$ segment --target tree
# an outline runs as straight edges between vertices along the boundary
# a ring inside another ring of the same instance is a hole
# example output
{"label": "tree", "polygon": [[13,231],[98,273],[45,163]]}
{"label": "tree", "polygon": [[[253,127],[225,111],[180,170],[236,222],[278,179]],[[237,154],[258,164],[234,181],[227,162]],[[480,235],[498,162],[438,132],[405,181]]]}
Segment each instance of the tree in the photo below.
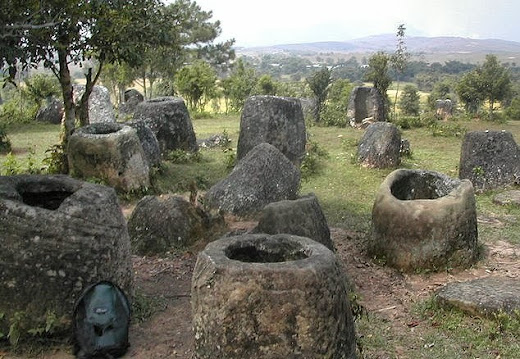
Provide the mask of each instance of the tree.
{"label": "tree", "polygon": [[201,60],[199,60],[191,65],[183,67],[177,74],[175,84],[178,91],[188,102],[190,109],[197,111],[203,111],[208,101],[215,95],[217,77],[214,69],[208,64]]}
{"label": "tree", "polygon": [[416,87],[412,85],[408,84],[403,89],[399,102],[399,107],[403,113],[402,114],[415,116],[419,115],[420,105],[420,97]]}
{"label": "tree", "polygon": [[100,77],[101,82],[111,91],[115,98],[116,106],[124,101],[124,93],[126,89],[132,85],[136,77],[137,72],[136,69],[132,69],[128,64],[123,62],[124,63],[110,63],[105,65]]}
{"label": "tree", "polygon": [[[163,31],[169,40],[162,46],[150,48],[143,54],[144,63],[140,70],[140,76],[145,96],[149,98],[153,97],[153,85],[160,77],[165,81],[174,82],[175,74],[187,63],[193,63],[197,60],[203,60],[221,71],[227,70],[230,61],[234,59],[235,53],[233,47],[234,39],[215,44],[213,42],[221,34],[220,21],[212,21],[213,13],[209,11],[205,11],[195,2],[188,0],[177,0],[163,8],[163,15],[165,19]],[[167,86],[173,88],[172,83]]]}
{"label": "tree", "polygon": [[389,55],[381,51],[376,53],[370,57],[368,62],[369,68],[365,75],[365,80],[373,82],[374,88],[378,89],[384,99],[385,115],[386,116],[388,108],[389,102],[390,102],[387,93],[388,88],[392,82],[392,81],[388,73],[389,69],[389,65],[390,59]]}
{"label": "tree", "polygon": [[398,96],[399,91],[400,79],[404,72],[409,56],[407,52],[406,47],[404,40],[405,32],[406,28],[405,28],[404,24],[400,24],[396,35],[397,37],[397,43],[396,50],[394,54],[391,59],[392,68],[393,67],[397,74],[397,87],[394,101],[393,116],[396,117],[396,107]]}
{"label": "tree", "polygon": [[321,117],[321,112],[327,97],[329,86],[332,82],[331,73],[328,68],[325,67],[320,70],[316,72],[308,78],[307,77],[307,82],[316,99],[315,114],[315,121],[320,123]]}
{"label": "tree", "polygon": [[257,82],[257,77],[253,68],[245,63],[242,58],[239,58],[232,69],[230,76],[221,82],[226,103],[226,108],[238,112],[242,109],[247,98],[252,94]]}
{"label": "tree", "polygon": [[[2,5],[0,15],[0,30],[8,29],[7,41],[0,42],[1,60],[9,66],[11,79],[15,74],[17,66],[26,67],[41,63],[52,71],[60,83],[65,112],[63,146],[66,152],[69,137],[74,129],[77,117],[83,125],[88,121],[88,99],[103,69],[104,64],[119,61],[125,61],[131,66],[137,66],[142,60],[141,54],[149,47],[153,47],[165,40],[160,31],[161,19],[158,0],[125,1],[121,0],[102,1],[72,0],[58,0],[38,1],[34,0],[20,2],[10,1]],[[73,98],[73,87],[69,67],[71,63],[85,65],[88,59],[93,59],[98,66],[85,68],[86,85],[84,93],[77,105]]]}
{"label": "tree", "polygon": [[338,79],[333,81],[328,92],[327,99],[322,111],[321,118],[324,124],[341,127],[346,127],[348,123],[347,113],[347,109],[351,93],[353,87],[349,80],[345,79]]}
{"label": "tree", "polygon": [[474,113],[478,110],[482,102],[487,100],[489,104],[489,108],[492,116],[496,102],[500,102],[510,98],[512,92],[512,88],[509,70],[504,66],[498,63],[498,58],[494,55],[487,55],[484,64],[478,67],[472,71],[465,74],[459,82],[457,86],[457,93],[461,100],[465,105],[467,110]]}
{"label": "tree", "polygon": [[271,75],[266,74],[259,77],[256,88],[256,93],[260,94],[261,95],[276,95],[278,86],[276,82],[271,76]]}

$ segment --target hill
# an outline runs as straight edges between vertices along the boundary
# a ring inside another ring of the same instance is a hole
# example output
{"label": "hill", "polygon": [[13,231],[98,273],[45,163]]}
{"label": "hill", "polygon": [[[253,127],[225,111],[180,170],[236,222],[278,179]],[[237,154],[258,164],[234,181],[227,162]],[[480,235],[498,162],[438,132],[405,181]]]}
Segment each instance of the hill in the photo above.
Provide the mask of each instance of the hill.
{"label": "hill", "polygon": [[[483,55],[492,53],[503,59],[514,60],[520,57],[520,43],[518,42],[495,39],[477,39],[457,37],[432,37],[406,36],[405,41],[408,50],[412,55],[425,57],[440,56],[446,59],[457,58],[474,59],[478,61]],[[396,36],[391,34],[378,35],[360,38],[342,42],[334,41],[293,44],[284,44],[261,47],[239,48],[236,53],[247,55],[259,55],[273,53],[283,53],[308,56],[327,53],[356,54],[364,54],[382,51],[390,53],[394,52],[396,44]]]}

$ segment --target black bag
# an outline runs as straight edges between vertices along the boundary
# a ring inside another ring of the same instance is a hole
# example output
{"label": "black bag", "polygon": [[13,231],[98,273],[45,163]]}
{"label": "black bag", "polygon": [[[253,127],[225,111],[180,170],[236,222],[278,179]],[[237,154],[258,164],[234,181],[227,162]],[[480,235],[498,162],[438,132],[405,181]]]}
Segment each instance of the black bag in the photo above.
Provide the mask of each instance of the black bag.
{"label": "black bag", "polygon": [[128,332],[131,312],[129,302],[123,291],[116,285],[108,281],[102,281],[87,287],[75,305],[73,318],[74,330],[74,339],[75,347],[74,352],[77,357],[82,359],[99,358],[116,358],[125,354],[129,346],[128,337]]}

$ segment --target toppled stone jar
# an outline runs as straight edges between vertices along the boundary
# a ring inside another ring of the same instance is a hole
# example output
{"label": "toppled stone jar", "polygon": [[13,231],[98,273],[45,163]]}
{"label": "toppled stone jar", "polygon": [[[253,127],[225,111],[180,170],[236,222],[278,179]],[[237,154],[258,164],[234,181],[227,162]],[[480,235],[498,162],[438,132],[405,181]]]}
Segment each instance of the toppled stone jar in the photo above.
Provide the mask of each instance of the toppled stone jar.
{"label": "toppled stone jar", "polygon": [[75,301],[86,287],[101,280],[109,280],[120,286],[126,293],[131,294],[133,277],[130,250],[130,243],[125,220],[121,211],[114,189],[77,180],[62,175],[52,176],[25,175],[21,176],[0,177],[0,313],[4,314],[0,320],[0,332],[8,334],[10,325],[16,322],[21,333],[31,329],[46,327],[48,318],[55,318],[52,324],[64,330],[69,329]]}
{"label": "toppled stone jar", "polygon": [[404,271],[427,270],[440,270],[448,267],[467,266],[475,262],[478,256],[476,207],[473,187],[470,181],[453,179],[443,174],[431,171],[399,169],[388,175],[379,188],[372,211],[372,237],[368,247],[372,255],[383,258],[387,264]]}
{"label": "toppled stone jar", "polygon": [[261,234],[246,234],[246,235],[224,238],[211,243],[199,254],[192,281],[192,305],[196,358],[203,358],[325,358],[356,358],[356,343],[354,325],[346,288],[346,280],[339,268],[333,253],[324,246],[307,238],[284,234],[271,235]]}

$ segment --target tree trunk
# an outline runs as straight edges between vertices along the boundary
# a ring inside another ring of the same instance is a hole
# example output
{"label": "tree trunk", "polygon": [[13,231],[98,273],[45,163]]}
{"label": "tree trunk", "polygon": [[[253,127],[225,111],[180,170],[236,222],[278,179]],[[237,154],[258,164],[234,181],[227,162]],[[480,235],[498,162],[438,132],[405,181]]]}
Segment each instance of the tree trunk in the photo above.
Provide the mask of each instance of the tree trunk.
{"label": "tree trunk", "polygon": [[69,173],[69,168],[67,160],[68,144],[70,135],[72,134],[75,128],[75,107],[73,97],[73,90],[70,73],[67,61],[67,49],[59,48],[58,51],[59,68],[58,77],[61,87],[64,104],[64,116],[62,121],[63,133],[62,141],[63,157],[63,167],[64,173]]}
{"label": "tree trunk", "polygon": [[79,120],[81,126],[85,126],[89,124],[88,102],[91,94],[96,83],[103,68],[104,62],[100,60],[97,72],[92,80],[92,68],[89,68],[86,74],[85,73],[86,81],[85,90],[76,109]]}

